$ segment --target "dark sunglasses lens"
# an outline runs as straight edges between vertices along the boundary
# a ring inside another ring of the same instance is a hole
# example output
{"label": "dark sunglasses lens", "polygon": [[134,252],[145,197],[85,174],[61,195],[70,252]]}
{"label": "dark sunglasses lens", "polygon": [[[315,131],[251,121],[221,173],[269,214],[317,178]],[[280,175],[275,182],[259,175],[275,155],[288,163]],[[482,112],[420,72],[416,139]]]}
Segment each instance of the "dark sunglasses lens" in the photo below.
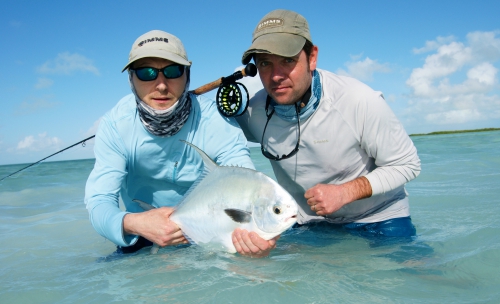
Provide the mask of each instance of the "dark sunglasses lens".
{"label": "dark sunglasses lens", "polygon": [[287,159],[295,155],[298,151],[297,147],[296,149],[295,149],[287,155],[277,156],[273,155],[267,151],[263,149],[262,150],[262,154],[267,158],[271,160],[279,161],[282,160]]}
{"label": "dark sunglasses lens", "polygon": [[264,149],[261,149],[262,154],[267,158],[271,160],[276,160],[279,158],[275,156],[270,153]]}
{"label": "dark sunglasses lens", "polygon": [[183,75],[184,70],[184,66],[182,65],[171,65],[164,68],[163,71],[164,76],[168,79],[171,79],[178,78]]}
{"label": "dark sunglasses lens", "polygon": [[155,80],[158,76],[158,70],[157,70],[153,68],[146,67],[144,68],[140,68],[135,70],[136,76],[142,81],[148,81]]}
{"label": "dark sunglasses lens", "polygon": [[296,147],[292,152],[287,155],[283,155],[282,159],[286,159],[291,157],[295,155],[298,151],[298,150]]}

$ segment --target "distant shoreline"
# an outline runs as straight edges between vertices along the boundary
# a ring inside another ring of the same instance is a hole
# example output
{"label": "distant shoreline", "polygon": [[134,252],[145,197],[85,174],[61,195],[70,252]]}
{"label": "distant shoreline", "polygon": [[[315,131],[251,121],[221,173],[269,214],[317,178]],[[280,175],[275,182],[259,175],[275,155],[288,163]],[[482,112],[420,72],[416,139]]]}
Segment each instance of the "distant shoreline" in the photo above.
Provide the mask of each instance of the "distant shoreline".
{"label": "distant shoreline", "polygon": [[408,136],[418,136],[437,135],[447,134],[464,133],[478,132],[495,131],[499,131],[500,129],[500,128],[484,128],[482,129],[463,130],[447,131],[438,131],[429,133],[425,133],[411,134]]}
{"label": "distant shoreline", "polygon": [[[439,131],[428,133],[423,133],[411,134],[408,136],[414,137],[418,136],[437,135],[447,134],[468,133],[477,132],[496,131],[500,131],[500,128],[484,128],[482,129],[461,130],[449,131]],[[66,161],[85,160],[95,160],[95,158],[88,158],[84,159],[71,159],[67,160],[47,161],[42,162],[42,163],[49,162],[62,162]],[[27,165],[31,163],[22,163],[20,164],[0,164],[0,166],[16,166]],[[249,148],[257,148],[261,146],[259,145],[255,145],[257,146],[252,146]]]}

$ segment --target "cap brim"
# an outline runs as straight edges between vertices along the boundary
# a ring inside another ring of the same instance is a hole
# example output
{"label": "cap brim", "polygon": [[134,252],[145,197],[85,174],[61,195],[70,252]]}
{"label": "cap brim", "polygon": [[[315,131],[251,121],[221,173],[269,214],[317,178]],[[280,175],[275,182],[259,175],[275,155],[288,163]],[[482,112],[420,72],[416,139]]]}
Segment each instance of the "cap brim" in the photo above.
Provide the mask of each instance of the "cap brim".
{"label": "cap brim", "polygon": [[292,57],[298,54],[302,49],[305,44],[306,40],[304,37],[298,35],[287,33],[271,33],[260,36],[254,40],[252,44],[247,51],[243,54],[242,59],[242,63],[245,64],[249,63],[254,53],[268,53],[277,55],[285,57]]}
{"label": "cap brim", "polygon": [[176,54],[162,50],[147,50],[147,52],[139,53],[135,54],[135,56],[129,60],[129,63],[123,68],[122,72],[123,72],[134,62],[140,59],[150,57],[165,59],[181,65],[190,66],[191,62]]}

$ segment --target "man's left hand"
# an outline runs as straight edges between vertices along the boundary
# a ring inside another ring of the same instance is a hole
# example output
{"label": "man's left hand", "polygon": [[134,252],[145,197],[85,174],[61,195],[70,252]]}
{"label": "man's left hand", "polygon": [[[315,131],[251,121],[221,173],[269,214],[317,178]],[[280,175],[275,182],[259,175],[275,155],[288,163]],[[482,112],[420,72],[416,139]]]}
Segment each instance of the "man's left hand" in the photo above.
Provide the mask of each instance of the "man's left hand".
{"label": "man's left hand", "polygon": [[311,188],[306,191],[304,196],[307,200],[307,204],[311,206],[311,210],[315,212],[318,215],[327,215],[332,213],[340,209],[347,203],[344,198],[343,192],[341,186],[337,185],[325,184],[317,184]]}
{"label": "man's left hand", "polygon": [[318,184],[307,190],[304,195],[307,200],[307,204],[311,206],[311,210],[317,214],[323,216],[334,213],[347,204],[359,199],[370,197],[372,194],[372,189],[367,177],[360,177],[356,179],[340,185],[326,184]]}

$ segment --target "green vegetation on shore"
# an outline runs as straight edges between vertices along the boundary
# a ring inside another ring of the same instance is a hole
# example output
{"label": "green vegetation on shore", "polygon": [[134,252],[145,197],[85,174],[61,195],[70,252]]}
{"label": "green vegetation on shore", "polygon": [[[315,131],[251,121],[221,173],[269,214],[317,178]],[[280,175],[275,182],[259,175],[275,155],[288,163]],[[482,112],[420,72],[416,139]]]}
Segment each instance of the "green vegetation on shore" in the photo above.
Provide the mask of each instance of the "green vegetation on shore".
{"label": "green vegetation on shore", "polygon": [[492,131],[496,131],[500,130],[500,128],[486,128],[482,129],[478,129],[466,130],[444,131],[438,131],[429,133],[411,134],[409,135],[411,136],[415,136],[434,135],[448,134],[461,133],[479,132]]}

